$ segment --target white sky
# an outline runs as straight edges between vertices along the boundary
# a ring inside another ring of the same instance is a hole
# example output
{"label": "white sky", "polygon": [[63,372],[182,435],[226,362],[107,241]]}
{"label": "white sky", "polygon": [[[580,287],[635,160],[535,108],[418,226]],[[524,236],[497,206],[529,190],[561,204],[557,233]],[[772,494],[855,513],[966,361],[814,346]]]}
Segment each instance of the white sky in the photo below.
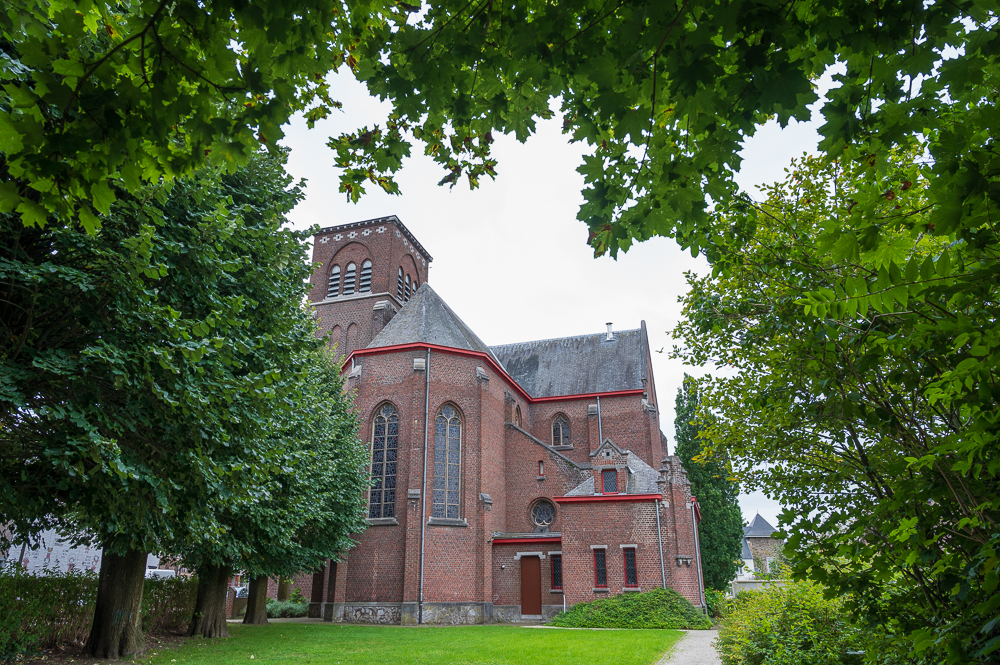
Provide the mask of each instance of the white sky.
{"label": "white sky", "polygon": [[[682,315],[678,297],[686,292],[685,271],[705,272],[708,263],[683,250],[671,239],[657,238],[634,246],[616,261],[606,257],[595,259],[586,243],[587,227],[575,218],[582,199],[583,177],[576,172],[585,146],[571,143],[561,133],[562,117],[539,122],[537,133],[522,145],[511,137],[495,137],[494,154],[499,163],[495,182],[483,177],[479,190],[470,191],[464,178],[453,190],[435,185],[445,173],[422,153],[407,160],[398,179],[402,195],[391,197],[372,184],[359,204],[350,204],[338,190],[338,171],[333,167],[335,154],[326,144],[327,137],[384,122],[389,110],[349,76],[339,75],[334,82],[335,96],[345,108],[309,131],[300,118],[292,123],[283,142],[292,149],[288,168],[293,176],[308,180],[306,198],[289,216],[295,228],[305,229],[314,224],[328,226],[395,214],[434,258],[428,281],[463,320],[489,345],[601,332],[610,321],[616,330],[637,328],[645,319],[653,351],[653,366],[662,427],[673,451],[675,397],[685,372],[699,376],[713,368],[688,367],[666,357],[674,342],[670,333]],[[819,138],[815,121],[780,129],[772,122],[747,143],[739,183],[744,188],[780,180],[791,159],[816,148]],[[739,497],[744,519],[751,520],[757,511],[775,527],[780,505],[758,492]]]}

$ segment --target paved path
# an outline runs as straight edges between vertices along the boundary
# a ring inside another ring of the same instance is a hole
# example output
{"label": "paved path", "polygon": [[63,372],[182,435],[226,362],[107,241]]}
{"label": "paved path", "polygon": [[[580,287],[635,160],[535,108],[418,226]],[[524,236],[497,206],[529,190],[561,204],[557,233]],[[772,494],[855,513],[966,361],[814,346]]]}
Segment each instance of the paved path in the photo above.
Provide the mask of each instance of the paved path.
{"label": "paved path", "polygon": [[721,661],[712,643],[718,635],[718,630],[695,630],[685,631],[684,635],[657,665],[721,665]]}

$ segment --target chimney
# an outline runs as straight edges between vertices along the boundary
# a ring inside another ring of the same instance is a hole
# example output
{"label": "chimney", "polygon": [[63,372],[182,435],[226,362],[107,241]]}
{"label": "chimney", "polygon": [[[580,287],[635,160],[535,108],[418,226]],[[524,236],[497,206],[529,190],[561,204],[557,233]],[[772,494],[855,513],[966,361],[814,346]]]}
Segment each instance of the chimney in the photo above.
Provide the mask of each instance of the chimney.
{"label": "chimney", "polygon": [[607,325],[606,341],[614,341],[614,335],[612,331],[612,324],[613,323],[609,322],[605,324]]}

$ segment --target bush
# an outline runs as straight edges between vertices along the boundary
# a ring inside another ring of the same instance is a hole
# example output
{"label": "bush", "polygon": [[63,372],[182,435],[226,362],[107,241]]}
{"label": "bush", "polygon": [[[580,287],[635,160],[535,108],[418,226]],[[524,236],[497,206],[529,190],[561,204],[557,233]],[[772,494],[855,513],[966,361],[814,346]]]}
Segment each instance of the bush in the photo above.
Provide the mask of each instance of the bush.
{"label": "bush", "polygon": [[725,593],[714,589],[706,588],[705,593],[706,602],[710,616],[721,619],[727,615],[729,600],[729,596]]}
{"label": "bush", "polygon": [[616,628],[636,628],[706,629],[712,627],[712,621],[673,589],[656,589],[645,593],[624,593],[592,602],[577,604],[567,612],[558,614],[549,624],[556,626],[569,627]]}
{"label": "bush", "polygon": [[304,617],[308,615],[309,602],[279,601],[269,597],[266,602],[266,613],[268,618],[291,617]]}
{"label": "bush", "polygon": [[723,665],[836,665],[862,662],[860,657],[847,654],[858,649],[863,635],[847,620],[842,598],[826,599],[822,586],[809,582],[795,582],[782,587],[770,586],[760,590],[740,592],[729,604],[727,619],[722,622],[716,643]]}
{"label": "bush", "polygon": [[[81,645],[86,642],[92,624],[98,576],[89,572],[46,571],[45,577],[28,573],[16,565],[0,570],[0,598],[9,599],[0,613],[0,662],[12,662],[22,656],[65,644]],[[171,579],[149,579],[145,581],[142,606],[142,625],[144,630],[169,631],[182,627],[191,617],[197,588],[196,582],[175,578]]]}

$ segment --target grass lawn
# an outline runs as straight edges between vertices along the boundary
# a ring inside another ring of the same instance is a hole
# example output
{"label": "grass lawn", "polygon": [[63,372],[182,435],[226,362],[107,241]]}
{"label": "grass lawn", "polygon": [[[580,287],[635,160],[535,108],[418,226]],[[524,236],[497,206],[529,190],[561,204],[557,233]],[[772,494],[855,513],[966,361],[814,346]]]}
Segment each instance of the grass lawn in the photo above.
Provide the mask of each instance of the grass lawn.
{"label": "grass lawn", "polygon": [[150,660],[156,665],[192,664],[219,665],[321,664],[326,665],[385,664],[552,665],[582,665],[599,662],[603,665],[649,665],[656,662],[683,634],[677,630],[621,630],[609,631],[537,629],[509,626],[412,627],[282,623],[265,626],[229,625],[230,640],[191,639],[179,650],[164,651]]}

